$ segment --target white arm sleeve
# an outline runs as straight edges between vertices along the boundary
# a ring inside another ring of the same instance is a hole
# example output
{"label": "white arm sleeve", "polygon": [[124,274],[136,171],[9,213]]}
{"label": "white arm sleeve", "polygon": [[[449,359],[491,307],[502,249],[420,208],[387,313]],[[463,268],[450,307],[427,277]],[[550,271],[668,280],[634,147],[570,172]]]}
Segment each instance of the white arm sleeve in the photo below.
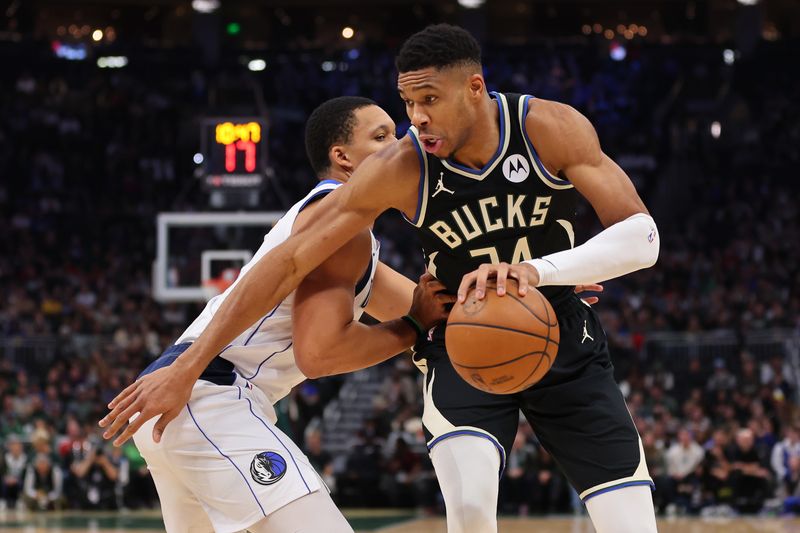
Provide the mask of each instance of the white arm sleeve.
{"label": "white arm sleeve", "polygon": [[650,215],[638,213],[607,228],[585,243],[572,249],[559,252],[525,262],[535,267],[541,276],[538,286],[569,285],[578,285],[602,282],[654,265],[658,257],[660,244],[659,235],[654,220]]}

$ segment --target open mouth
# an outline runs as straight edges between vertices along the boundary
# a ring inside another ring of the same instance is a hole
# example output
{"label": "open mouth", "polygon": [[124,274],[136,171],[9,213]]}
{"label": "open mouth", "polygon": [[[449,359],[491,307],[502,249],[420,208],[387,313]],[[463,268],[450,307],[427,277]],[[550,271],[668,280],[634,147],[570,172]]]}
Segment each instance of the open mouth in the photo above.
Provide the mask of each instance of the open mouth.
{"label": "open mouth", "polygon": [[441,139],[434,137],[422,137],[421,139],[423,148],[427,152],[432,154],[438,151],[441,146],[442,146],[443,142]]}

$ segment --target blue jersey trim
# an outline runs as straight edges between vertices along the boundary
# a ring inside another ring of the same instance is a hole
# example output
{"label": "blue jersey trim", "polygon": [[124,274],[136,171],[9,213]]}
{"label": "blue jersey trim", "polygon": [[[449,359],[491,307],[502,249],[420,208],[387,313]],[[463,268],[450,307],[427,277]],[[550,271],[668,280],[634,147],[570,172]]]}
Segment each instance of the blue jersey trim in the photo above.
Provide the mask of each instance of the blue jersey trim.
{"label": "blue jersey trim", "polygon": [[582,500],[584,503],[591,498],[601,494],[628,487],[633,486],[649,485],[652,491],[655,491],[655,486],[653,482],[644,480],[640,480],[638,481],[632,481],[609,487],[603,489],[588,495]]}
{"label": "blue jersey trim", "polygon": [[500,134],[499,143],[496,152],[488,162],[479,170],[464,166],[449,158],[446,159],[447,163],[463,171],[476,175],[481,175],[489,169],[501,154],[505,141],[506,130],[505,119],[505,115],[501,98],[499,96],[496,92],[489,93],[494,96],[498,107],[500,123]]}
{"label": "blue jersey trim", "polygon": [[409,133],[413,145],[417,153],[420,167],[420,176],[418,186],[418,202],[413,220],[409,221],[415,225],[419,219],[423,203],[424,181],[426,179],[425,170],[425,156],[417,138],[413,133]]}
{"label": "blue jersey trim", "polygon": [[429,451],[438,443],[446,439],[453,437],[466,435],[484,438],[490,441],[497,449],[501,459],[501,464],[499,472],[500,478],[503,475],[506,463],[506,455],[504,449],[496,439],[482,432],[471,430],[456,430],[451,432],[443,434],[436,438],[427,446]]}
{"label": "blue jersey trim", "polygon": [[217,451],[221,455],[230,462],[233,467],[237,470],[249,489],[261,511],[264,516],[267,516],[251,485],[249,483],[247,479],[233,460],[229,456],[222,452],[218,446],[209,438],[199,425],[192,412],[188,404],[187,405],[187,409],[196,427],[205,438]]}
{"label": "blue jersey trim", "polygon": [[310,495],[311,491],[301,471],[298,467],[294,456],[288,448],[278,436],[253,410],[251,401],[247,398],[245,398],[248,404],[251,413],[273,436],[281,445],[286,452],[291,458],[294,465],[303,482]]}
{"label": "blue jersey trim", "polygon": [[261,362],[258,366],[255,372],[252,376],[242,376],[244,379],[251,380],[257,376],[260,370],[264,363],[265,363],[274,356],[280,353],[287,351],[294,343],[290,342],[284,349],[274,352],[268,356],[263,360]]}
{"label": "blue jersey trim", "polygon": [[528,103],[533,97],[529,95],[524,96],[521,104],[524,110],[522,114],[522,122],[521,127],[524,134],[523,137],[534,159],[534,164],[536,164],[542,174],[547,180],[556,185],[568,185],[572,184],[569,180],[561,179],[554,176],[548,171],[541,161],[530,139],[525,126],[525,119],[528,113]]}
{"label": "blue jersey trim", "polygon": [[[234,364],[220,356],[233,345],[228,345],[209,363],[198,378],[219,385],[232,385],[235,381],[236,376],[233,370]],[[162,355],[152,362],[139,374],[138,379],[159,369],[169,366],[185,351],[192,345],[190,341],[170,346],[164,351]]]}
{"label": "blue jersey trim", "polygon": [[276,312],[279,307],[284,301],[280,301],[267,315],[266,314],[245,341],[243,345],[247,346],[254,336],[259,330],[265,321],[271,317]]}
{"label": "blue jersey trim", "polygon": [[331,192],[336,189],[325,189],[321,188],[322,185],[329,184],[334,184],[341,185],[341,182],[334,180],[323,180],[313,189],[311,194],[303,203],[299,208],[298,213],[305,209],[309,205],[315,201],[320,199]]}

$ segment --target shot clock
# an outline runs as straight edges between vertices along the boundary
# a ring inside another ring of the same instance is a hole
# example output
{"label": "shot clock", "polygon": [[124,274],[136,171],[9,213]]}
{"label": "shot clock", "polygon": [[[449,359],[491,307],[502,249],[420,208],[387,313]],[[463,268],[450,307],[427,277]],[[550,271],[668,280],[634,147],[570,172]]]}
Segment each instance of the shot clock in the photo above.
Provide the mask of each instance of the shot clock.
{"label": "shot clock", "polygon": [[259,188],[263,182],[266,166],[265,147],[266,143],[264,122],[256,117],[206,119],[203,124],[202,133],[202,153],[203,157],[202,176],[207,187],[212,189],[221,188]]}

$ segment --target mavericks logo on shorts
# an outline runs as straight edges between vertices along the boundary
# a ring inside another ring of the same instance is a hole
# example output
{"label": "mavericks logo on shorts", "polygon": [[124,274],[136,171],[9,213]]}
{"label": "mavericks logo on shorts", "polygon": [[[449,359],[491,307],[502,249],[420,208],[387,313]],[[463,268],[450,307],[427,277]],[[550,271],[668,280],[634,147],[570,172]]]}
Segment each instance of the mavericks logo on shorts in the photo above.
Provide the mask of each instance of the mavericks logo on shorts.
{"label": "mavericks logo on shorts", "polygon": [[278,481],[285,475],[287,468],[286,462],[282,456],[275,452],[269,451],[258,453],[251,462],[250,470],[252,478],[258,483],[264,485],[271,485]]}

